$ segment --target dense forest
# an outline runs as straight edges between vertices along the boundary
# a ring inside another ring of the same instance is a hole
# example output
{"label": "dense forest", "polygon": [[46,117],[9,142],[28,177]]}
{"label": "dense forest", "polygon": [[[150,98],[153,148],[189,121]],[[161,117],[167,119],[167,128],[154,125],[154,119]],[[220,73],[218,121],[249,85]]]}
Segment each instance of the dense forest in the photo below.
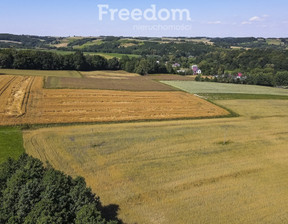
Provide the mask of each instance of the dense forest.
{"label": "dense forest", "polygon": [[[11,41],[21,41],[25,46],[29,45],[35,50],[21,50],[17,48],[9,42],[0,43],[7,44],[6,48],[0,49],[0,68],[29,69],[60,70],[113,70],[122,69],[129,72],[134,72],[143,75],[157,73],[178,73],[184,75],[189,75],[193,74],[191,66],[196,63],[204,76],[213,76],[213,80],[217,82],[230,82],[246,84],[253,84],[271,86],[287,86],[288,57],[287,42],[287,38],[274,39],[254,38],[210,38],[208,43],[200,41],[203,39],[183,38],[133,38],[109,37],[69,38],[64,41],[69,41],[66,47],[61,47],[57,49],[73,51],[71,54],[63,55],[57,53],[53,53],[43,47],[45,44],[51,48],[55,48],[56,44],[61,42],[64,38],[40,37],[20,35],[0,34],[0,38]],[[120,59],[116,58],[109,59],[96,55],[85,54],[82,52],[96,52],[117,53],[139,55],[139,57],[132,57],[125,56]],[[244,75],[240,78],[236,76],[240,73]],[[38,50],[39,46],[42,46],[43,50]],[[204,80],[199,77],[198,80]],[[233,46],[237,48],[231,48]]]}
{"label": "dense forest", "polygon": [[[87,188],[84,178],[79,177],[74,179],[65,175],[62,172],[54,170],[48,163],[45,168],[41,161],[24,154],[17,160],[10,159],[0,165],[0,223],[27,224],[43,223],[68,224],[97,224],[114,224],[123,222],[115,217],[116,212],[109,211],[108,207],[102,207],[99,197],[92,193],[90,188]],[[118,207],[112,205],[109,207]]]}

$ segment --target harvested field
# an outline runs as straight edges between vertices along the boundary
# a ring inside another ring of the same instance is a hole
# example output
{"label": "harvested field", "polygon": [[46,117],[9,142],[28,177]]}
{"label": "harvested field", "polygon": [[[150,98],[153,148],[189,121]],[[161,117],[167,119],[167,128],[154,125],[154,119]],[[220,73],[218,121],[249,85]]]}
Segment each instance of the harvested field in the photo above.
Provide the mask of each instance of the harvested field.
{"label": "harvested field", "polygon": [[195,78],[190,76],[170,75],[162,74],[142,76],[134,73],[130,73],[123,71],[92,71],[90,72],[81,72],[84,78],[80,79],[61,77],[47,77],[45,80],[45,88],[52,89],[90,89],[113,90],[141,91],[173,91],[177,89],[168,85],[159,82],[157,81],[164,80],[169,80],[190,81]]}
{"label": "harvested field", "polygon": [[80,79],[74,78],[65,78],[51,77],[47,77],[45,81],[45,88],[50,89],[89,89],[108,90],[145,91],[175,91],[176,89],[172,87],[145,77],[114,77],[106,76],[108,77],[98,76],[94,76],[92,77],[84,78]]}
{"label": "harvested field", "polygon": [[37,124],[87,122],[116,122],[121,121],[144,120],[173,119],[224,116],[230,114],[227,111],[190,94],[178,91],[166,92],[147,91],[143,92],[116,91],[102,90],[69,90],[64,89],[56,90],[42,88],[43,82],[43,78],[39,77],[0,76],[1,90],[0,103],[0,125],[28,124]]}
{"label": "harvested field", "polygon": [[34,77],[12,76],[0,76],[0,119],[3,115],[3,117],[16,117],[16,118],[24,115],[27,111],[27,105],[32,86],[35,79]]}
{"label": "harvested field", "polygon": [[260,224],[264,223],[271,224],[287,223],[288,217],[287,203],[288,199],[288,153],[287,149],[288,129],[287,100],[227,100],[218,103],[230,108],[242,116],[234,118],[182,121],[172,121],[114,124],[108,124],[46,128],[24,132],[25,147],[28,153],[40,159],[44,162],[48,160],[52,166],[74,176],[80,175],[84,177],[89,185],[100,197],[104,204],[118,204],[120,208],[120,217],[126,223],[152,224],[183,223]]}

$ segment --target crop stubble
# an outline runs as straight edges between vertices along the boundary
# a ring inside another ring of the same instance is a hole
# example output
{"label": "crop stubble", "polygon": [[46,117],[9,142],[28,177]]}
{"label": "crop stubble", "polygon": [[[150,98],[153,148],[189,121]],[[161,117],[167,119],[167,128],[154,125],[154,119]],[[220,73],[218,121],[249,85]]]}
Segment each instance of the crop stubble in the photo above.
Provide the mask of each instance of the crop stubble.
{"label": "crop stubble", "polygon": [[26,124],[61,123],[88,122],[108,122],[121,121],[144,120],[172,119],[185,118],[192,118],[228,115],[227,111],[199,98],[187,93],[175,91],[171,92],[163,91],[164,92],[153,91],[139,92],[100,90],[95,90],[43,89],[43,77],[0,76],[0,103],[0,125]]}
{"label": "crop stubble", "polygon": [[184,121],[171,121],[92,125],[46,128],[24,131],[24,137],[25,147],[28,153],[44,162],[48,160],[53,167],[73,176],[82,175],[88,184],[100,197],[104,204],[119,204],[120,210],[119,217],[128,223],[180,223],[223,223],[228,224],[285,223],[288,218],[287,206],[288,194],[287,186],[288,182],[287,164],[288,160],[287,143],[288,134],[287,129],[288,120],[287,111],[288,101],[278,100],[229,100],[218,102],[242,115],[237,118],[207,119]]}

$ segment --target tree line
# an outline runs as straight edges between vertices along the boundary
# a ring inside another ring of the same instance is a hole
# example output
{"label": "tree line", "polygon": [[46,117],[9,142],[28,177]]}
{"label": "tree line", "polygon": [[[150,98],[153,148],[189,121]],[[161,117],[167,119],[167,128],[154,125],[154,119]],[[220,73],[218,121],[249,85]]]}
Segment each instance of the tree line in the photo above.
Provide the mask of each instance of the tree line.
{"label": "tree line", "polygon": [[84,55],[82,52],[78,51],[72,54],[65,55],[61,55],[56,53],[43,51],[29,50],[24,50],[2,49],[0,52],[0,68],[13,69],[24,69],[47,70],[73,70],[82,71],[105,70],[117,70],[121,69],[129,72],[133,72],[138,73],[142,75],[156,73],[166,73],[170,72],[166,68],[165,63],[158,61],[156,57],[146,57],[138,58],[136,57],[130,58],[126,56],[119,60],[119,59],[115,57],[111,59],[107,59],[101,56],[97,55]]}
{"label": "tree line", "polygon": [[61,55],[53,52],[40,51],[34,50],[22,50],[6,49],[2,49],[0,52],[0,68],[21,69],[51,70],[107,70],[105,69],[115,70],[119,69],[119,63],[118,59],[114,58],[108,60],[103,57],[96,55],[88,55],[84,56],[82,52],[78,51],[72,54],[65,55]]}
{"label": "tree line", "polygon": [[[191,65],[196,64],[201,69],[203,74],[207,76],[218,76],[216,81],[227,82],[235,82],[240,83],[273,86],[278,85],[283,86],[287,86],[287,76],[285,72],[288,71],[288,50],[264,49],[227,49],[207,46],[203,48],[203,44],[189,48],[185,43],[181,44],[177,43],[177,48],[174,48],[174,44],[170,44],[147,43],[144,51],[138,52],[144,54],[140,57],[131,57],[125,56],[120,59],[117,58],[107,59],[98,55],[85,55],[79,51],[66,55],[62,55],[51,52],[35,50],[26,50],[4,49],[0,50],[0,68],[27,69],[52,70],[78,70],[82,71],[103,70],[116,70],[121,69],[130,72],[138,73],[142,75],[158,73],[167,73],[194,74],[191,70]],[[235,80],[234,76],[242,72],[247,79]],[[167,51],[167,55],[162,53]],[[175,64],[179,65],[178,68]]]}
{"label": "tree line", "polygon": [[9,159],[0,165],[0,223],[19,224],[51,223],[60,224],[97,224],[110,224],[123,223],[114,215],[118,212],[110,212],[101,203],[99,197],[92,193],[91,189],[87,187],[84,178],[78,177],[74,179],[65,175],[62,172],[54,170],[48,163],[45,168],[41,161],[24,154],[17,160]]}

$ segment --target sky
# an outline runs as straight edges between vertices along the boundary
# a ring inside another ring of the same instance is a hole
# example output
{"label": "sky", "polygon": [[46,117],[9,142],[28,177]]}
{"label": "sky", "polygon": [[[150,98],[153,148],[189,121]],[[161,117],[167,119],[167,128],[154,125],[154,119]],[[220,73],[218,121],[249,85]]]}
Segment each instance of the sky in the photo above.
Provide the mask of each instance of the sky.
{"label": "sky", "polygon": [[115,36],[138,36],[161,37],[167,36],[172,37],[202,37],[200,36],[210,37],[288,37],[288,0],[276,0],[272,1],[262,0],[241,0],[243,1],[223,0],[218,1],[204,0],[193,1],[185,0],[147,0],[145,1],[119,0],[5,0],[0,0],[0,33],[24,34],[46,36],[106,36],[110,35]]}

